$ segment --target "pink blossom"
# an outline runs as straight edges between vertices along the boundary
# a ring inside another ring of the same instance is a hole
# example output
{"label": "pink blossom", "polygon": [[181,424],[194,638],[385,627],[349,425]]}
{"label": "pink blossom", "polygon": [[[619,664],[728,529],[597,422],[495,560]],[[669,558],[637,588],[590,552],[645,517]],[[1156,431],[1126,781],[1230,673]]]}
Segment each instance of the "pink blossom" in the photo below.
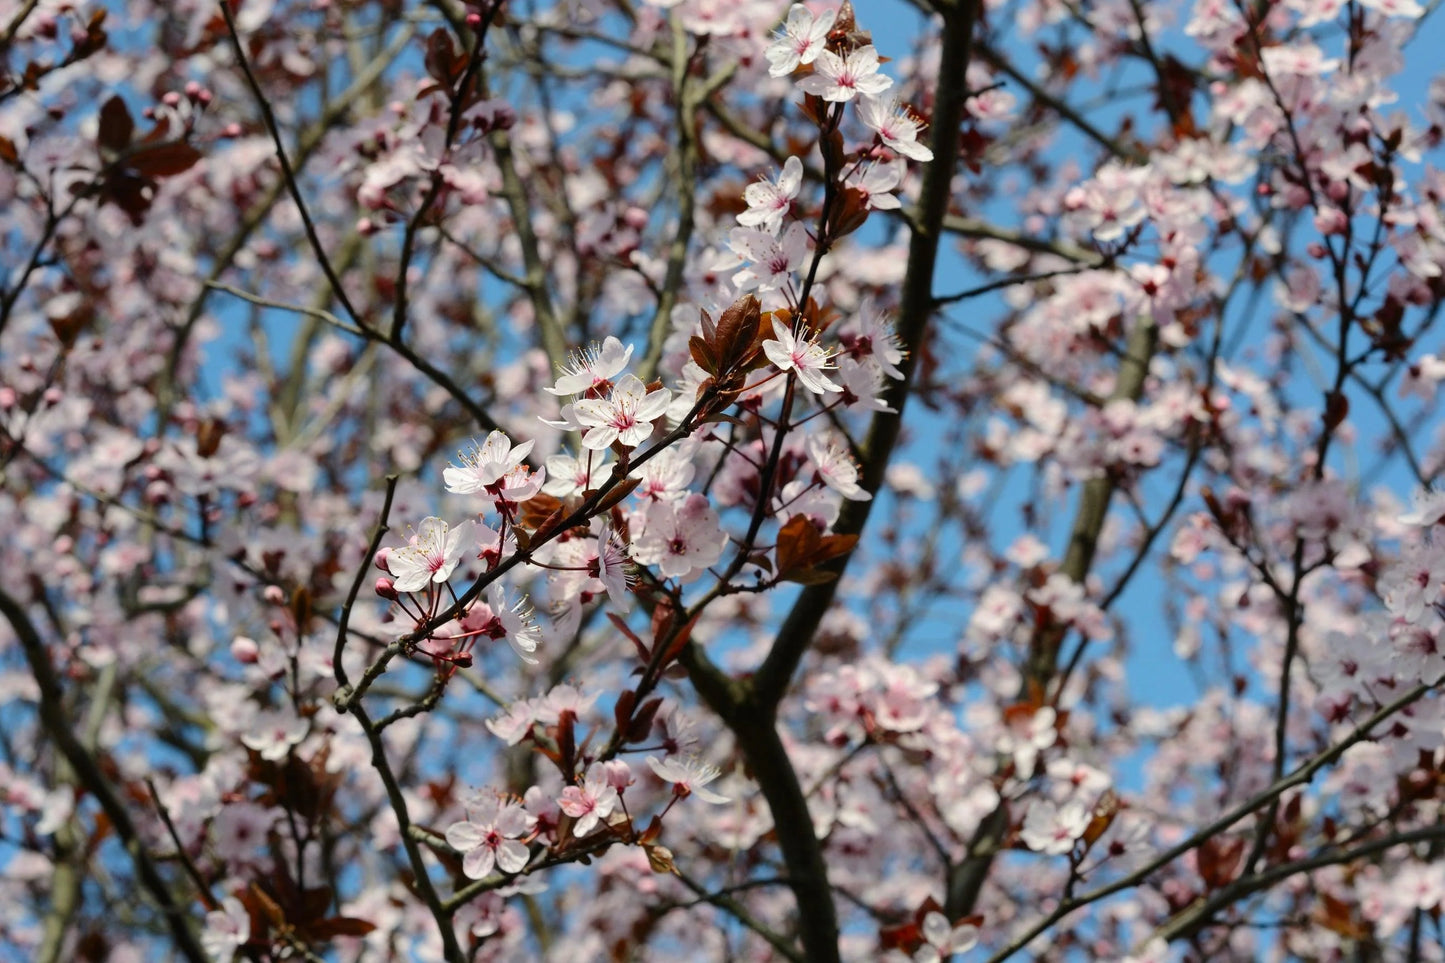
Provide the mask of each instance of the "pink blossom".
{"label": "pink blossom", "polygon": [[737,216],[738,223],[746,227],[759,229],[771,235],[776,235],[782,228],[783,219],[790,211],[801,186],[803,169],[801,160],[795,156],[789,156],[775,182],[764,180],[749,185],[745,190],[744,198],[749,208]]}
{"label": "pink blossom", "polygon": [[858,470],[850,455],[833,437],[811,434],[806,441],[808,454],[818,475],[827,486],[850,500],[861,501],[871,500],[872,495],[858,486]]}
{"label": "pink blossom", "polygon": [[921,929],[924,945],[914,952],[913,963],[940,963],[955,954],[965,953],[978,944],[978,927],[971,923],[951,924],[946,916],[938,912],[930,912],[924,918]]}
{"label": "pink blossom", "polygon": [[405,546],[392,549],[387,556],[387,565],[394,578],[394,588],[399,594],[419,591],[430,583],[440,584],[447,581],[460,560],[465,541],[471,537],[475,522],[467,521],[453,530],[441,518],[430,516],[422,520],[417,531]]}
{"label": "pink blossom", "polygon": [[470,811],[468,819],[450,824],[445,833],[448,845],[463,855],[463,872],[470,879],[482,879],[490,875],[494,867],[508,874],[519,873],[531,858],[527,846],[517,840],[529,831],[532,821],[519,802],[493,795],[482,794],[467,807]]}
{"label": "pink blossom", "polygon": [[874,130],[882,143],[897,153],[918,162],[927,162],[933,159],[932,151],[917,140],[924,125],[908,107],[895,98],[890,100],[865,98],[859,105],[859,118],[870,128]]}
{"label": "pink blossom", "polygon": [[673,756],[661,761],[650,755],[646,761],[658,778],[673,785],[673,794],[681,799],[693,794],[706,802],[714,804],[727,803],[729,799],[704,787],[719,776],[721,772],[717,768],[694,757],[683,757]]}
{"label": "pink blossom", "polygon": [[491,431],[483,444],[461,454],[461,467],[447,466],[443,471],[443,478],[447,491],[459,494],[471,494],[488,489],[510,472],[523,465],[535,442],[529,440],[514,447],[510,439],[502,431]]}
{"label": "pink blossom", "polygon": [[1083,803],[1073,800],[1058,805],[1046,799],[1036,799],[1028,808],[1020,835],[1021,841],[1034,851],[1049,855],[1058,855],[1069,853],[1087,828],[1092,817]]}
{"label": "pink blossom", "polygon": [[613,604],[626,611],[631,601],[629,590],[634,579],[627,549],[620,535],[604,520],[596,537],[595,546],[588,564],[590,569],[595,569],[595,577],[600,580]]}
{"label": "pink blossom", "polygon": [[587,429],[582,441],[584,447],[593,450],[605,450],[615,442],[629,448],[634,448],[646,441],[652,432],[652,423],[666,411],[672,394],[665,387],[649,393],[646,385],[634,375],[628,374],[615,384],[608,398],[585,398],[573,403],[578,422]]}
{"label": "pink blossom", "polygon": [[782,77],[792,73],[800,65],[811,64],[823,50],[827,35],[833,24],[837,12],[830,9],[816,18],[801,4],[793,4],[790,8],[786,20],[775,41],[765,51],[765,56],[770,63],[769,72],[772,77]]}
{"label": "pink blossom", "polygon": [[661,452],[632,476],[641,476],[641,482],[635,492],[638,499],[675,500],[685,498],[696,471],[693,461],[692,450],[690,446],[676,446]]}
{"label": "pink blossom", "polygon": [[842,58],[826,48],[821,51],[814,65],[814,72],[798,81],[798,87],[807,93],[816,95],[829,102],[846,102],[861,94],[865,98],[876,97],[893,84],[892,78],[879,73],[880,63],[876,49],[871,45],[855,49]]}
{"label": "pink blossom", "polygon": [[309,733],[310,725],[305,719],[298,718],[293,712],[281,710],[263,710],[241,738],[242,744],[255,751],[263,759],[274,762],[284,759],[292,748],[300,744]]}
{"label": "pink blossom", "polygon": [[902,161],[892,163],[874,163],[866,165],[853,173],[846,182],[848,186],[858,191],[864,198],[865,207],[870,210],[897,210],[901,208],[901,203],[892,193],[901,183],[904,171]]}
{"label": "pink blossom", "polygon": [[1379,578],[1379,587],[1386,605],[1391,612],[1410,622],[1417,621],[1426,607],[1435,604],[1439,599],[1442,586],[1445,582],[1445,552],[1430,542],[1408,548],[1397,561],[1386,569]]}
{"label": "pink blossom", "polygon": [[772,322],[774,338],[763,342],[763,350],[768,359],[780,370],[796,372],[800,382],[811,391],[817,394],[842,391],[842,387],[830,380],[822,372],[835,367],[830,361],[831,352],[825,349],[814,340],[798,338],[789,327],[775,317]]}
{"label": "pink blossom", "polygon": [[1390,17],[1419,18],[1424,14],[1425,8],[1414,0],[1361,0],[1361,6],[1378,11],[1382,16]]}
{"label": "pink blossom", "polygon": [[597,763],[589,767],[581,784],[565,787],[557,801],[560,810],[575,820],[572,829],[573,836],[580,839],[590,834],[600,825],[604,824],[621,803],[617,790],[608,780],[608,774],[605,768]]}
{"label": "pink blossom", "polygon": [[251,937],[250,915],[238,898],[228,895],[223,898],[218,908],[207,912],[200,936],[202,946],[214,960],[232,960],[237,952]]}
{"label": "pink blossom", "polygon": [[610,473],[612,464],[605,454],[585,449],[579,458],[563,453],[548,456],[545,464],[547,480],[540,490],[555,497],[563,498],[599,487]]}
{"label": "pink blossom", "polygon": [[656,565],[662,577],[685,579],[717,562],[727,544],[727,535],[722,531],[718,517],[705,496],[693,492],[682,501],[654,501],[645,509],[641,533],[635,536],[632,545],[633,559],[641,565]]}
{"label": "pink blossom", "polygon": [[624,347],[616,337],[608,336],[599,348],[595,343],[590,349],[574,352],[553,386],[543,389],[550,393],[561,396],[578,395],[604,388],[625,369],[635,348],[631,345]]}
{"label": "pink blossom", "polygon": [[1445,490],[1438,491],[1425,488],[1417,488],[1412,495],[1412,506],[1411,511],[1400,516],[1399,520],[1402,524],[1429,529],[1445,521]]}
{"label": "pink blossom", "polygon": [[505,638],[520,659],[528,664],[536,664],[538,660],[532,656],[541,641],[541,634],[533,618],[533,611],[525,596],[519,596],[517,600],[509,605],[505,588],[498,582],[493,582],[488,589],[489,606],[493,616],[483,631],[493,639]]}
{"label": "pink blossom", "polygon": [[732,281],[739,291],[757,290],[763,293],[787,285],[802,263],[808,247],[807,234],[802,224],[794,222],[789,224],[780,239],[766,232],[744,227],[734,228],[728,235],[728,247],[741,259],[751,265],[733,275]]}

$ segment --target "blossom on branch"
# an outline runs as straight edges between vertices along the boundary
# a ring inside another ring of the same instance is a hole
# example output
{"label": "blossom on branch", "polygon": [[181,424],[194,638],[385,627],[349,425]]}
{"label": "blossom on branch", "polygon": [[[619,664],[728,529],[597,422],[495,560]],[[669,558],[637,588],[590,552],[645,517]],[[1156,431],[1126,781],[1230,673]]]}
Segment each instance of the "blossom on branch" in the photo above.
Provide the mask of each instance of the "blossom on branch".
{"label": "blossom on branch", "polygon": [[928,162],[934,158],[931,149],[919,142],[918,137],[924,125],[907,105],[902,104],[896,97],[888,100],[866,98],[859,104],[859,116],[863,123],[875,132],[882,143],[900,155],[919,162]]}
{"label": "blossom on branch", "polygon": [[649,755],[646,761],[658,778],[673,785],[673,794],[679,798],[694,795],[706,802],[716,804],[726,803],[730,799],[705,788],[707,784],[718,778],[721,774],[717,768],[694,757],[669,757],[663,761]]}
{"label": "blossom on branch", "polygon": [[879,73],[880,63],[876,50],[871,44],[854,50],[841,57],[829,50],[823,50],[814,65],[814,72],[798,81],[798,87],[806,93],[817,95],[828,102],[846,102],[861,94],[865,98],[876,97],[893,85],[892,79],[886,75]]}
{"label": "blossom on branch", "polygon": [[685,579],[718,561],[727,543],[727,536],[722,530],[718,516],[705,496],[692,492],[682,501],[655,501],[648,506],[642,516],[642,532],[634,537],[632,548],[634,561],[644,565],[655,565],[664,577]]}
{"label": "blossom on branch", "polygon": [[580,784],[565,787],[556,802],[563,813],[576,819],[572,829],[573,836],[580,839],[590,834],[600,825],[604,824],[621,803],[618,791],[610,781],[608,771],[603,765],[595,763],[588,768]]}
{"label": "blossom on branch", "polygon": [[634,345],[623,346],[616,337],[608,336],[599,348],[595,343],[591,348],[574,352],[553,386],[544,388],[549,393],[560,396],[578,395],[608,386],[612,379],[625,369],[634,351]]}
{"label": "blossom on branch", "polygon": [[794,273],[801,266],[808,249],[807,234],[802,224],[793,221],[787,228],[780,239],[767,232],[743,227],[733,229],[729,235],[728,246],[736,256],[751,265],[733,275],[732,282],[743,293],[755,289],[761,292],[775,290],[790,282]]}
{"label": "blossom on branch", "polygon": [[579,423],[588,429],[582,440],[583,447],[593,450],[605,450],[615,442],[629,448],[634,448],[646,441],[652,432],[652,422],[663,415],[671,399],[671,393],[666,387],[649,392],[646,385],[634,375],[628,374],[616,383],[608,398],[584,398],[574,403],[573,409]]}
{"label": "blossom on branch", "polygon": [[469,542],[475,523],[469,520],[453,529],[443,520],[433,515],[423,520],[407,545],[390,550],[386,558],[386,564],[393,577],[393,587],[399,593],[417,592],[430,583],[443,583],[447,581],[461,558],[464,542]]}
{"label": "blossom on branch", "polygon": [[774,77],[782,77],[792,73],[801,65],[812,64],[824,48],[828,34],[834,23],[837,11],[829,10],[816,18],[801,4],[793,4],[790,8],[786,20],[775,41],[765,51],[765,56],[770,63],[769,74]]}
{"label": "blossom on branch", "polygon": [[745,227],[755,228],[775,236],[782,228],[783,219],[791,209],[802,183],[802,162],[797,156],[789,156],[776,180],[763,180],[749,185],[743,193],[748,209],[737,215],[737,222]]}
{"label": "blossom on branch", "polygon": [[813,393],[841,392],[842,388],[821,372],[835,368],[830,359],[832,353],[812,339],[797,337],[789,327],[775,318],[772,322],[775,338],[763,342],[762,348],[768,359],[780,370],[796,372],[800,382]]}
{"label": "blossom on branch", "polygon": [[531,858],[527,846],[517,840],[531,829],[531,819],[519,803],[491,795],[481,795],[468,806],[472,811],[468,819],[451,824],[444,834],[449,846],[463,855],[463,872],[469,879],[484,879],[496,868],[508,874],[519,873]]}
{"label": "blossom on branch", "polygon": [[497,483],[506,474],[523,465],[535,443],[530,440],[515,446],[504,432],[493,430],[483,444],[461,454],[461,467],[449,465],[443,469],[443,478],[447,491],[457,494],[470,494],[486,490]]}

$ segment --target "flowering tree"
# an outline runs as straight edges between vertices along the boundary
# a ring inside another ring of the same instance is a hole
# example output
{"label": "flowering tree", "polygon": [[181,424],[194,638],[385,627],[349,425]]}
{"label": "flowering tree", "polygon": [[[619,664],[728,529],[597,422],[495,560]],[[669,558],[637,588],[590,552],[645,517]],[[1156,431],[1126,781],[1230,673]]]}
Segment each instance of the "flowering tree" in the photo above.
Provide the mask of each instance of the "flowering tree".
{"label": "flowering tree", "polygon": [[1445,87],[1408,70],[1427,11],[1412,0],[1201,0],[1191,9],[1143,0],[919,0],[917,7],[707,1],[23,0],[0,14],[0,448],[3,905],[0,946],[36,960],[444,960],[1441,959],[1445,778],[1445,496],[1429,487],[1445,460],[1438,415],[1445,175],[1429,164],[1445,129]]}

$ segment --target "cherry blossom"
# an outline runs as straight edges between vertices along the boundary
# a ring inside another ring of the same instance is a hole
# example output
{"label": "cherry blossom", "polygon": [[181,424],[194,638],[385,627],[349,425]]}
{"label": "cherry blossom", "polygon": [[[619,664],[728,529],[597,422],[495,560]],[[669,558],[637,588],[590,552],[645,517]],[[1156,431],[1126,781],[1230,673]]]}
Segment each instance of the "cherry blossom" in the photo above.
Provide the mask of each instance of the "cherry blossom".
{"label": "cherry blossom", "polygon": [[767,232],[744,227],[735,228],[728,234],[728,247],[741,259],[751,265],[733,275],[733,283],[740,291],[757,290],[761,292],[771,291],[789,284],[807,252],[808,244],[806,232],[801,223],[793,222],[787,226],[780,239]]}
{"label": "cherry blossom", "polygon": [[537,649],[541,641],[541,634],[533,618],[533,610],[524,596],[508,605],[506,588],[495,582],[488,588],[488,603],[492,617],[482,630],[493,639],[505,638],[521,660],[530,664],[536,664],[538,660],[532,655]]}
{"label": "cherry blossom", "polygon": [[857,191],[864,197],[866,207],[871,210],[898,210],[902,203],[891,193],[902,182],[903,172],[901,162],[884,164],[878,163],[870,164],[858,170],[848,181],[848,186]]}
{"label": "cherry blossom", "polygon": [[624,610],[630,605],[629,587],[635,577],[631,571],[627,550],[620,537],[605,521],[597,534],[595,551],[589,560],[589,570],[595,567],[595,577],[601,581],[611,601]]}
{"label": "cherry blossom", "polygon": [[793,73],[799,66],[813,63],[823,49],[826,38],[835,20],[836,12],[830,9],[815,17],[804,5],[795,3],[789,9],[786,20],[775,41],[764,51],[769,64],[769,74],[774,77],[782,77]]}
{"label": "cherry blossom", "polygon": [[1442,894],[1445,565],[1442,285],[1445,269],[1445,79],[1423,79],[1440,30],[1422,0],[1197,1],[1182,17],[1162,4],[938,4],[921,20],[863,4],[707,0],[429,5],[400,0],[358,21],[338,4],[127,4],[44,1],[5,14],[0,94],[0,506],[0,650],[5,722],[0,958],[417,960],[688,959],[1011,960],[1430,958]]}
{"label": "cherry blossom", "polygon": [[770,235],[776,235],[782,228],[783,220],[789,213],[801,187],[803,170],[801,160],[795,156],[789,156],[776,180],[762,180],[748,186],[743,194],[749,208],[737,216],[738,223],[749,228],[756,228]]}
{"label": "cherry blossom", "polygon": [[611,380],[626,369],[634,350],[634,345],[623,346],[617,338],[608,336],[600,346],[594,345],[588,349],[574,353],[554,385],[543,389],[552,394],[561,396],[580,395],[602,388],[610,384]]}
{"label": "cherry blossom", "polygon": [[576,457],[563,453],[548,456],[545,465],[547,479],[541,490],[547,494],[562,498],[596,488],[611,473],[612,462],[604,455],[589,450]]}
{"label": "cherry blossom", "polygon": [[429,584],[439,584],[447,581],[456,567],[468,542],[473,536],[474,522],[468,521],[453,529],[437,516],[429,516],[422,520],[416,532],[404,546],[390,550],[386,557],[387,568],[394,577],[394,589],[401,593],[418,592]]}
{"label": "cherry blossom", "polygon": [[640,534],[635,534],[632,544],[632,559],[642,565],[656,565],[660,574],[668,578],[686,578],[718,562],[727,543],[727,534],[722,530],[718,516],[705,497],[695,492],[680,501],[653,501],[642,513]]}
{"label": "cherry blossom", "polygon": [[914,953],[912,959],[917,963],[939,963],[954,954],[967,952],[977,944],[978,927],[970,923],[951,925],[943,913],[931,912],[924,917],[921,929],[925,944]]}
{"label": "cherry blossom", "polygon": [[593,764],[587,771],[580,784],[565,787],[558,798],[557,805],[563,813],[573,818],[572,834],[578,838],[586,837],[606,822],[621,803],[617,788],[609,781],[608,771],[599,764]]}
{"label": "cherry blossom", "polygon": [[646,441],[652,432],[652,422],[663,415],[671,398],[670,390],[662,388],[649,392],[646,385],[634,375],[628,374],[616,383],[607,398],[585,398],[575,402],[574,407],[579,424],[587,429],[582,440],[583,447],[596,451],[604,450],[616,442],[633,449]]}
{"label": "cherry blossom", "polygon": [[830,352],[815,340],[797,337],[787,325],[774,318],[772,322],[774,338],[763,342],[763,350],[770,362],[782,371],[795,373],[804,386],[814,393],[838,392],[843,389],[821,372],[836,367],[830,360]]}
{"label": "cherry blossom", "polygon": [[835,439],[812,434],[807,441],[808,454],[818,475],[827,486],[850,500],[868,501],[873,496],[858,485],[858,472],[855,464],[849,455]]}
{"label": "cherry blossom", "polygon": [[509,473],[523,466],[535,443],[530,440],[515,446],[502,431],[492,431],[482,444],[462,453],[460,467],[449,465],[442,471],[447,491],[459,494],[470,494],[486,490],[495,485]]}
{"label": "cherry blossom", "polygon": [[448,845],[463,855],[463,871],[469,879],[483,879],[490,875],[495,867],[508,874],[520,873],[530,859],[527,845],[517,840],[528,832],[532,821],[519,802],[481,793],[468,807],[468,819],[448,825],[445,834]]}
{"label": "cherry blossom", "polygon": [[1049,855],[1058,855],[1070,852],[1087,827],[1090,819],[1089,811],[1083,803],[1073,800],[1057,805],[1047,800],[1036,800],[1029,806],[1019,838],[1032,850]]}
{"label": "cherry blossom", "polygon": [[707,784],[713,782],[721,774],[717,768],[694,757],[670,757],[662,761],[649,755],[646,761],[658,778],[673,785],[673,793],[681,799],[694,794],[700,799],[711,804],[720,804],[728,802],[728,798],[706,788]]}
{"label": "cherry blossom", "polygon": [[923,125],[907,105],[902,104],[898,99],[864,98],[859,105],[859,118],[870,128],[874,130],[882,143],[897,153],[914,161],[927,162],[933,160],[933,152],[927,147],[917,141]]}
{"label": "cherry blossom", "polygon": [[862,94],[864,98],[875,98],[892,85],[892,78],[880,73],[880,63],[876,49],[871,44],[855,49],[841,57],[830,50],[823,49],[814,63],[814,72],[798,81],[798,87],[806,93],[814,94],[829,102],[847,102]]}
{"label": "cherry blossom", "polygon": [[250,917],[241,901],[233,896],[225,896],[218,907],[206,913],[204,929],[201,934],[202,945],[213,960],[229,960],[250,939],[251,931]]}

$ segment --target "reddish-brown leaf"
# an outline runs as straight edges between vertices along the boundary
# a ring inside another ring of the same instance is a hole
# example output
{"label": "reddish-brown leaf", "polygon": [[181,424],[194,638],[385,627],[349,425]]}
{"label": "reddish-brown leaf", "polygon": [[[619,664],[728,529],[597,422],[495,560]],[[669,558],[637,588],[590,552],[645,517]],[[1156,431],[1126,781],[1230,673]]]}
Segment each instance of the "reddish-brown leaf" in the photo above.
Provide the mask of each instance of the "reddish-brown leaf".
{"label": "reddish-brown leaf", "polygon": [[108,159],[118,156],[129,146],[134,132],[134,121],[124,100],[119,95],[113,95],[103,105],[100,112],[97,142],[102,156]]}
{"label": "reddish-brown leaf", "polygon": [[191,168],[201,159],[202,155],[200,151],[188,143],[178,141],[142,149],[127,157],[126,163],[147,177],[160,178],[175,176]]}
{"label": "reddish-brown leaf", "polygon": [[644,703],[634,714],[626,730],[626,737],[629,742],[640,742],[646,739],[650,731],[657,712],[663,701],[661,697],[656,697]]}
{"label": "reddish-brown leaf", "polygon": [[339,936],[360,937],[365,936],[376,929],[375,924],[363,919],[351,917],[334,917],[317,921],[306,928],[312,939],[325,940]]}
{"label": "reddish-brown leaf", "polygon": [[520,520],[522,525],[535,531],[540,529],[548,520],[562,508],[562,503],[556,497],[543,493],[538,493],[526,502],[522,503]]}
{"label": "reddish-brown leaf", "polygon": [[454,75],[457,57],[452,36],[445,28],[438,27],[428,36],[424,63],[427,73],[449,92]]}
{"label": "reddish-brown leaf", "polygon": [[643,661],[647,662],[651,656],[649,648],[643,641],[626,623],[619,615],[613,612],[608,612],[607,617],[621,633],[633,643]]}
{"label": "reddish-brown leaf", "polygon": [[701,612],[692,617],[688,622],[678,629],[663,656],[661,662],[663,666],[669,665],[676,659],[689,640],[692,631]]}
{"label": "reddish-brown leaf", "polygon": [[728,370],[740,363],[755,342],[761,321],[761,304],[755,296],[749,294],[736,300],[722,314],[718,322],[715,343],[721,369]]}
{"label": "reddish-brown leaf", "polygon": [[813,559],[814,564],[819,564],[847,554],[852,551],[858,540],[858,536],[850,534],[834,534],[825,536],[820,541],[819,547]]}
{"label": "reddish-brown leaf", "polygon": [[1202,879],[1210,889],[1217,889],[1230,883],[1236,876],[1246,843],[1244,838],[1216,836],[1205,841],[1198,850],[1196,858],[1198,870]]}
{"label": "reddish-brown leaf", "polygon": [[776,548],[777,569],[781,577],[785,577],[796,569],[802,568],[821,543],[821,537],[818,529],[811,519],[804,515],[794,515],[779,531]]}
{"label": "reddish-brown leaf", "polygon": [[625,732],[631,722],[633,709],[636,703],[636,690],[628,689],[620,694],[614,706],[614,720],[618,730]]}
{"label": "reddish-brown leaf", "polygon": [[280,905],[254,881],[246,892],[251,898],[248,902],[251,908],[257,910],[273,927],[280,928],[286,925],[286,917]]}
{"label": "reddish-brown leaf", "polygon": [[697,364],[711,375],[716,376],[719,370],[719,365],[710,345],[703,337],[692,336],[689,341],[690,354],[693,360]]}
{"label": "reddish-brown leaf", "polygon": [[641,482],[641,477],[629,477],[619,483],[613,488],[608,493],[596,506],[599,513],[608,511],[629,495]]}

